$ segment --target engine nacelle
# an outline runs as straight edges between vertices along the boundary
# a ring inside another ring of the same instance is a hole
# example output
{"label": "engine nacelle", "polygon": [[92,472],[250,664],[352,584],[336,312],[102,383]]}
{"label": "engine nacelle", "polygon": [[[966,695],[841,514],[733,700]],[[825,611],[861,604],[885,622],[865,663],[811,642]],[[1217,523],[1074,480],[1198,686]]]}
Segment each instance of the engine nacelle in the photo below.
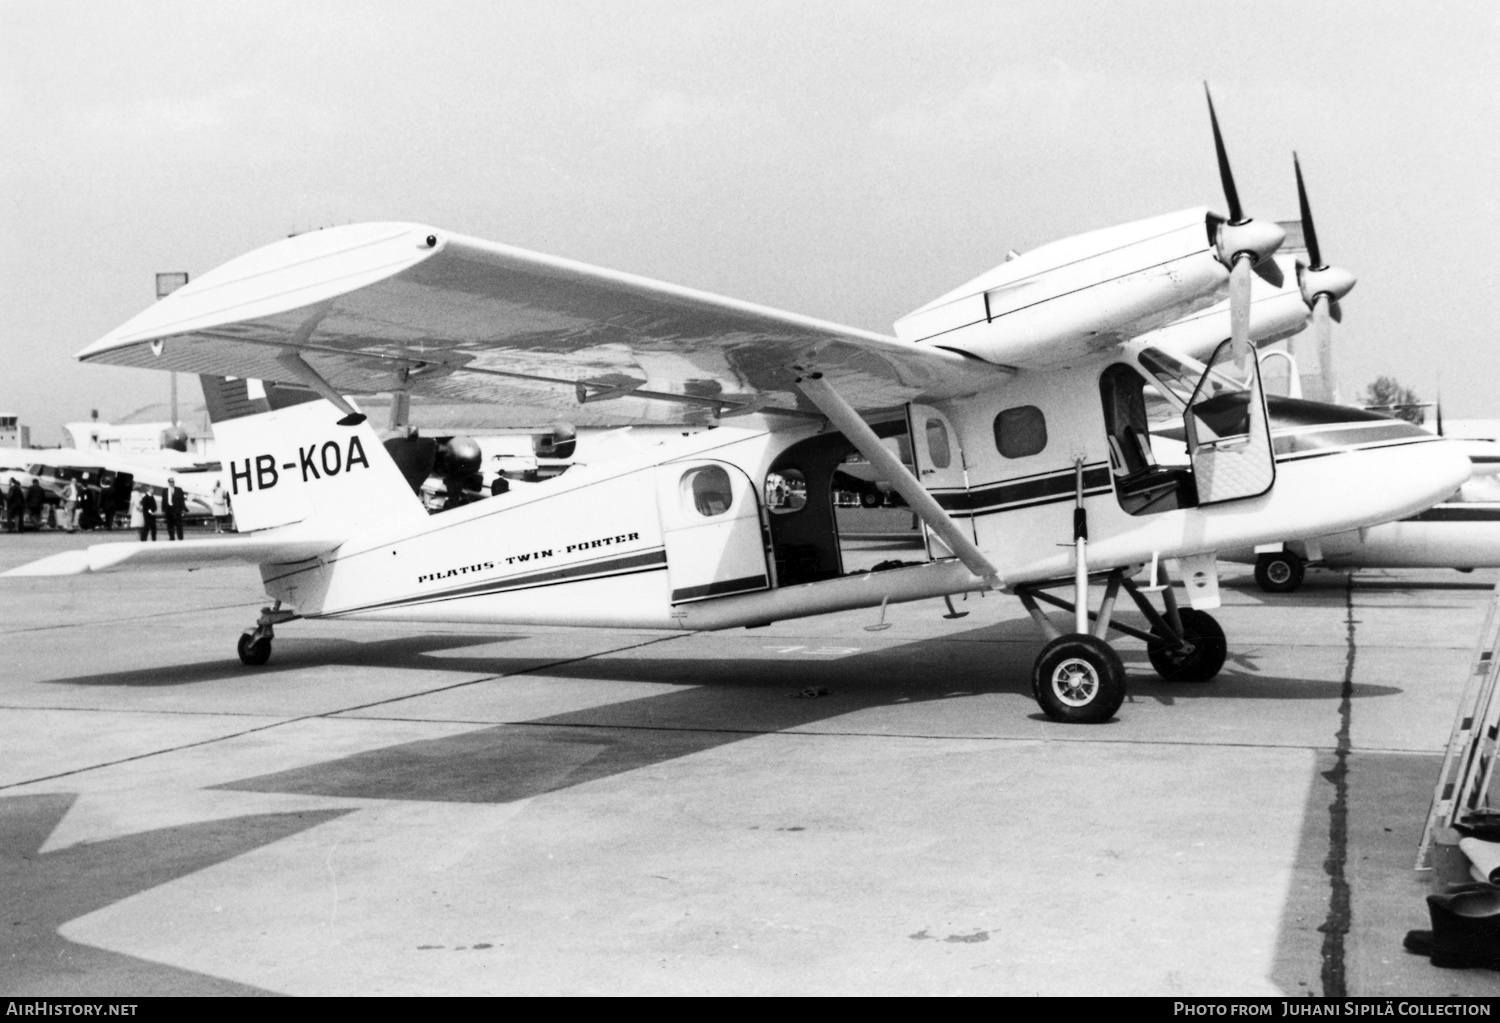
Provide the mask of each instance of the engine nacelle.
{"label": "engine nacelle", "polygon": [[1229,274],[1218,253],[1220,219],[1199,208],[1075,236],[1022,254],[895,322],[897,337],[966,352],[988,361],[1025,368],[1038,368],[1089,354],[1169,323],[1221,300]]}
{"label": "engine nacelle", "polygon": [[[1274,287],[1258,277],[1252,279],[1251,294],[1250,339],[1259,347],[1296,335],[1306,328],[1310,313],[1297,284],[1295,274],[1283,272],[1283,287]],[[1229,304],[1225,300],[1143,335],[1139,339],[1153,346],[1205,361],[1218,345],[1230,336]],[[1287,257],[1280,257],[1281,266],[1285,269]]]}

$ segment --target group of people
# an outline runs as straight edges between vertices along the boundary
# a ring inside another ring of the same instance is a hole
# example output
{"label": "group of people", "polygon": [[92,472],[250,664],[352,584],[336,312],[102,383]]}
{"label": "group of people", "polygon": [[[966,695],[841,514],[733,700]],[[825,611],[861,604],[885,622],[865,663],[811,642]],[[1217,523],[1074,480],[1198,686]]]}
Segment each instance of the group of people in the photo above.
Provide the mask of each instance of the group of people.
{"label": "group of people", "polygon": [[175,485],[175,479],[169,477],[167,486],[163,491],[159,505],[153,489],[143,485],[137,485],[133,490],[130,502],[130,513],[131,527],[137,530],[141,541],[157,541],[157,512],[159,507],[167,524],[168,540],[182,540],[183,519],[186,513],[186,496],[184,491]]}
{"label": "group of people", "polygon": [[15,478],[11,476],[4,498],[4,519],[6,531],[19,533],[28,528],[39,531],[42,527],[42,519],[46,506],[46,493],[34,477],[29,487],[23,489]]}
{"label": "group of people", "polygon": [[[164,489],[137,483],[131,490],[127,507],[120,507],[115,488],[102,488],[85,484],[77,480],[69,480],[62,494],[60,511],[49,510],[49,495],[35,477],[24,490],[13,476],[3,498],[5,529],[12,532],[42,529],[45,517],[52,527],[72,532],[99,527],[112,531],[118,514],[129,513],[129,527],[137,532],[141,541],[158,539],[158,515],[165,520],[168,540],[183,540],[183,522],[187,512],[186,493],[170,477]],[[216,532],[222,532],[229,520],[228,499],[220,485],[216,484],[212,509]]]}

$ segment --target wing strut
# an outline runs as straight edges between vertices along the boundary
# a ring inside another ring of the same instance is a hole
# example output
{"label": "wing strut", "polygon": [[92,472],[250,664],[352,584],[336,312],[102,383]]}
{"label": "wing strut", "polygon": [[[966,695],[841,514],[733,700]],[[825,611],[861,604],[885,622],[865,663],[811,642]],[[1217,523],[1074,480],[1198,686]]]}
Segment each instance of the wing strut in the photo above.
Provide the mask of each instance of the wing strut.
{"label": "wing strut", "polygon": [[337,421],[340,426],[353,426],[363,422],[367,417],[360,413],[311,366],[296,351],[284,351],[276,357],[276,361],[298,377],[315,391],[345,413],[345,417]]}
{"label": "wing strut", "polygon": [[968,569],[994,589],[1004,586],[1000,572],[957,525],[913,474],[886,448],[863,418],[834,390],[820,372],[797,379],[797,386],[828,418],[907,502],[910,507],[948,546]]}

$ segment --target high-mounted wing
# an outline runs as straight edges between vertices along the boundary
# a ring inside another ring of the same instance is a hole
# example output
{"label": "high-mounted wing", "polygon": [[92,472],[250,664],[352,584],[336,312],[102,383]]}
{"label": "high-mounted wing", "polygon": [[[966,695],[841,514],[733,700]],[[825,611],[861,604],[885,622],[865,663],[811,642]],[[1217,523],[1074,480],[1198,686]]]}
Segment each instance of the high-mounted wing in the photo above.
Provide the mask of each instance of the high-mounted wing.
{"label": "high-mounted wing", "polygon": [[820,371],[862,412],[964,395],[1001,381],[1008,371],[966,356],[656,281],[413,224],[372,222],[297,235],[231,261],[175,292],[80,353],[85,361],[302,384],[297,356],[341,394],[371,393],[405,387],[429,398],[542,407],[586,425],[595,401],[609,399],[607,419],[680,422],[711,415],[763,412],[822,418],[793,384],[803,372]]}

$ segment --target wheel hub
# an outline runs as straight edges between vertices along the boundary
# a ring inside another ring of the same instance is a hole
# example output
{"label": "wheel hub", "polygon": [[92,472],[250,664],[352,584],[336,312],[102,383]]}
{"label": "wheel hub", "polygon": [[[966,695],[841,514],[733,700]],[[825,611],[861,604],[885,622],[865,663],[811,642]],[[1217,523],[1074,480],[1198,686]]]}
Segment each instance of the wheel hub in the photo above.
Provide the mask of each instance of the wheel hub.
{"label": "wheel hub", "polygon": [[1287,583],[1291,577],[1291,570],[1289,564],[1279,560],[1268,563],[1266,571],[1267,576],[1274,584],[1281,585]]}
{"label": "wheel hub", "polygon": [[1097,671],[1093,665],[1080,658],[1070,658],[1059,663],[1053,672],[1052,687],[1055,694],[1060,701],[1070,706],[1077,707],[1087,706],[1093,699],[1099,690],[1099,679]]}

